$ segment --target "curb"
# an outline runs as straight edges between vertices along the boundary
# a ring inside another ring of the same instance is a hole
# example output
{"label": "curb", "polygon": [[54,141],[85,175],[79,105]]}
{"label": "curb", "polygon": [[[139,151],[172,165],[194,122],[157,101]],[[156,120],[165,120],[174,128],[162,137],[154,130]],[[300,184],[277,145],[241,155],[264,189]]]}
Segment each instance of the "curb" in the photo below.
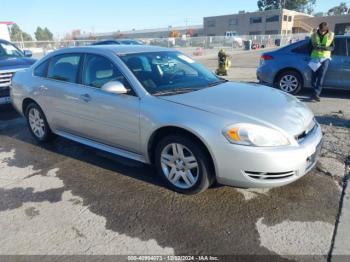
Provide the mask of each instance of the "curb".
{"label": "curb", "polygon": [[350,155],[346,162],[346,168],[345,172],[346,174],[343,180],[343,191],[341,196],[339,212],[335,228],[332,246],[328,259],[328,261],[349,261],[350,253]]}

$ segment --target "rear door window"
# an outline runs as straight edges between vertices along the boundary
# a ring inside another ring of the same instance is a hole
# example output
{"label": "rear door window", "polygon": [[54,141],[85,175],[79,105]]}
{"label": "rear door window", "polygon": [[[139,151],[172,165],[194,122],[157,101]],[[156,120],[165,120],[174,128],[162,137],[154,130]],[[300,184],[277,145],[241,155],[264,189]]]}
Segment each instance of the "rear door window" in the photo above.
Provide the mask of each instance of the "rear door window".
{"label": "rear door window", "polygon": [[80,61],[81,59],[81,55],[79,54],[65,54],[63,55],[59,55],[52,58],[49,67],[47,77],[53,79],[72,83],[76,83],[77,81]]}
{"label": "rear door window", "polygon": [[303,44],[300,45],[293,49],[292,50],[293,53],[302,54],[303,54],[307,55],[311,53],[311,45],[310,41],[304,41]]}

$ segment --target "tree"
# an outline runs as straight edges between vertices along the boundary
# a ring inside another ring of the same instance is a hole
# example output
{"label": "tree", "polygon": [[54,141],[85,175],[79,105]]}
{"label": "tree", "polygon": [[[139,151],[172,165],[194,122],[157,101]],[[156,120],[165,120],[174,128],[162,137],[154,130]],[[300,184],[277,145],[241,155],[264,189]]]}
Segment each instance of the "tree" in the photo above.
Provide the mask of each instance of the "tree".
{"label": "tree", "polygon": [[258,7],[260,11],[268,10],[277,9],[281,8],[281,1],[279,0],[259,0],[257,3]]}
{"label": "tree", "polygon": [[350,8],[348,8],[346,3],[345,2],[341,2],[339,5],[334,7],[330,9],[329,10],[327,14],[330,16],[339,15],[350,14]]}
{"label": "tree", "polygon": [[169,37],[177,38],[181,37],[181,33],[178,31],[172,31],[169,33]]}
{"label": "tree", "polygon": [[53,35],[46,26],[45,28],[38,27],[37,28],[34,34],[35,34],[35,37],[37,41],[52,41],[53,39]]}
{"label": "tree", "polygon": [[13,24],[10,29],[10,35],[11,41],[17,42],[24,41],[31,41],[33,40],[31,35],[25,32],[23,32],[17,24]]}
{"label": "tree", "polygon": [[313,11],[316,1],[317,0],[259,0],[257,3],[258,6],[260,11],[268,10],[285,8],[286,9],[293,10],[301,12],[305,12],[311,14]]}
{"label": "tree", "polygon": [[196,30],[192,29],[188,29],[186,32],[186,35],[191,37],[195,37],[199,35],[198,34]]}

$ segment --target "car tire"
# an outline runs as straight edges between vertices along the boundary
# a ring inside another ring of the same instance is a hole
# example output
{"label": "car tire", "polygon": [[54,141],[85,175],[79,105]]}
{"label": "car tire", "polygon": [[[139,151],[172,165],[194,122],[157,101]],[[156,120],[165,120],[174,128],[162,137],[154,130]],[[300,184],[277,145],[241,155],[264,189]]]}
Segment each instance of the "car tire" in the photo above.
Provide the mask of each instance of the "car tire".
{"label": "car tire", "polygon": [[295,95],[295,94],[299,93],[303,86],[303,81],[301,75],[296,71],[292,70],[288,70],[283,72],[278,75],[276,83],[276,87],[282,91],[286,92],[287,93]]}
{"label": "car tire", "polygon": [[161,140],[156,147],[155,154],[155,164],[158,174],[167,186],[172,190],[182,194],[191,195],[202,193],[210,187],[214,182],[215,178],[210,158],[201,145],[189,137],[176,135],[170,135]]}
{"label": "car tire", "polygon": [[31,133],[34,137],[39,143],[45,143],[51,141],[54,137],[54,135],[51,130],[44,114],[40,107],[35,103],[31,103],[26,107],[25,114],[27,121],[28,126]]}

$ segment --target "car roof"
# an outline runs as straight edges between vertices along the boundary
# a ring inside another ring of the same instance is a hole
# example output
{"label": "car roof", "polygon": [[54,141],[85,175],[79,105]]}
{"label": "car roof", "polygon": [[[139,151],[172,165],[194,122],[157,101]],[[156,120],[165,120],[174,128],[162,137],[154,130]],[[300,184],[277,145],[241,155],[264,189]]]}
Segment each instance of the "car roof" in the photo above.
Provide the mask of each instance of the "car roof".
{"label": "car roof", "polygon": [[121,38],[119,39],[101,39],[98,41],[96,42],[114,41],[113,42],[128,41],[137,41],[139,40],[135,39]]}
{"label": "car roof", "polygon": [[336,35],[335,38],[350,38],[350,35]]}
{"label": "car roof", "polygon": [[176,52],[176,50],[168,48],[158,47],[159,46],[137,45],[96,45],[96,46],[74,47],[66,48],[58,50],[50,54],[56,54],[54,55],[67,53],[82,52],[90,52],[95,50],[98,51],[105,51],[112,52],[118,55],[132,54],[137,53],[158,52],[163,52],[168,51]]}

